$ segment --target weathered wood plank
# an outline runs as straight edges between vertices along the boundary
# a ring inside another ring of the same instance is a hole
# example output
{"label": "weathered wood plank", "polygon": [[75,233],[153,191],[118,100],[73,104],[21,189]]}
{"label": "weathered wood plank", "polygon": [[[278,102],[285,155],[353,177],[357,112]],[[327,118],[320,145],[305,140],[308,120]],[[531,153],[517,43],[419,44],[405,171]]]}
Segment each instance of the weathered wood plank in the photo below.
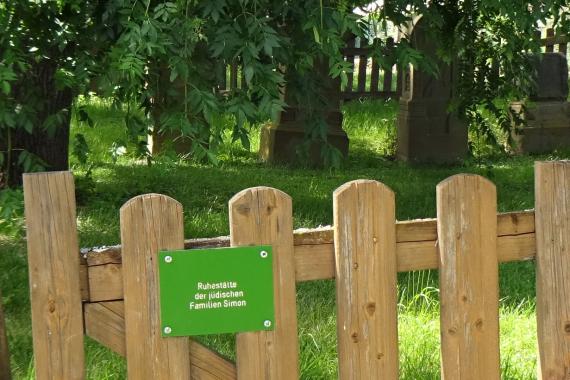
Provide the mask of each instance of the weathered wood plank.
{"label": "weathered wood plank", "polygon": [[376,181],[358,180],[344,184],[335,191],[333,197],[333,207],[335,231],[336,282],[337,298],[337,322],[339,379],[398,379],[397,285],[395,209],[394,193],[386,186]]}
{"label": "weathered wood plank", "polygon": [[444,380],[484,379],[489,380],[500,380],[499,341],[497,230],[496,207],[496,190],[494,185],[484,178],[476,175],[461,174],[449,178],[437,185],[438,240],[440,256],[439,274],[440,290],[441,330],[441,373]]}
{"label": "weathered wood plank", "polygon": [[89,294],[89,302],[107,301],[115,299],[122,299],[123,289],[123,285],[122,264],[109,264],[94,266],[88,268]]}
{"label": "weathered wood plank", "polygon": [[275,327],[273,331],[250,332],[237,334],[237,364],[238,378],[244,380],[256,379],[275,380],[298,379],[298,353],[299,349],[297,327],[295,272],[293,252],[292,205],[291,199],[287,194],[275,189],[264,187],[256,187],[239,192],[229,201],[230,218],[231,246],[259,245],[263,244],[272,245],[273,252]]}
{"label": "weathered wood plank", "polygon": [[71,172],[53,172],[47,173],[24,174],[23,178],[26,222],[33,340],[36,379],[83,379],[85,375],[82,310],[79,272],[79,250],[77,236],[74,181]]}
{"label": "weathered wood plank", "polygon": [[[84,307],[85,334],[120,355],[126,357],[125,329],[124,314],[124,305],[123,301],[110,301],[112,302],[86,303]],[[113,304],[120,304],[121,311],[119,313],[114,309]]]}
{"label": "weathered wood plank", "polygon": [[184,247],[182,207],[177,201],[163,195],[149,194],[133,198],[120,208],[121,239],[123,244],[122,266],[125,307],[127,369],[129,378],[138,380],[149,379],[190,379],[190,361],[188,339],[180,337],[162,338],[160,318],[158,271],[157,259],[159,250],[168,249],[180,249]]}
{"label": "weathered wood plank", "polygon": [[537,243],[536,303],[538,346],[539,351],[538,378],[545,380],[570,380],[570,217],[570,161],[563,162],[536,162],[535,168],[536,239]]}
{"label": "weathered wood plank", "polygon": [[[334,278],[335,274],[334,257],[334,243],[329,243],[298,245],[294,247],[295,272],[297,282]],[[429,241],[405,242],[397,243],[396,250],[398,258],[397,263],[398,272],[405,272],[438,268],[438,257],[436,241]],[[535,233],[525,233],[527,234],[498,236],[498,253],[500,262],[524,261],[534,259],[536,250],[535,239]],[[97,294],[103,295],[107,298],[99,301],[106,301],[122,299],[122,276],[106,283],[91,281],[91,285]],[[120,276],[119,272],[114,275]]]}
{"label": "weathered wood plank", "polygon": [[190,354],[192,366],[192,380],[233,380],[237,379],[237,373],[235,364],[224,358],[218,354],[199,343],[191,340],[190,349]]}
{"label": "weathered wood plank", "polygon": [[[124,305],[123,301],[116,301],[112,302],[85,303],[85,322],[86,334],[103,345],[111,349],[118,354],[124,357],[126,352],[125,341],[124,312]],[[201,380],[233,380],[237,379],[235,364],[216,353],[199,343],[194,341],[190,341],[190,358],[192,379]]]}
{"label": "weathered wood plank", "polygon": [[[437,241],[437,235],[436,218],[398,221],[396,225],[396,238],[398,243],[407,242]],[[516,235],[534,232],[534,211],[525,211],[501,213],[497,215],[498,236]],[[294,231],[294,246],[316,244],[332,244],[334,239],[332,226],[326,226],[313,229],[304,228]],[[83,249],[83,255],[88,266],[92,266],[115,263],[121,264],[121,245],[100,248],[89,248]],[[184,249],[223,247],[229,247],[229,235],[220,237],[193,239],[186,239],[184,245]]]}
{"label": "weathered wood plank", "polygon": [[[89,281],[88,268],[86,264],[80,264],[79,267],[80,292],[82,301],[89,301],[90,296],[89,293]],[[122,276],[121,278],[120,282],[121,280],[122,282]]]}
{"label": "weathered wood plank", "polygon": [[7,337],[7,332],[6,328],[2,302],[2,294],[0,290],[0,380],[11,380],[10,359]]}

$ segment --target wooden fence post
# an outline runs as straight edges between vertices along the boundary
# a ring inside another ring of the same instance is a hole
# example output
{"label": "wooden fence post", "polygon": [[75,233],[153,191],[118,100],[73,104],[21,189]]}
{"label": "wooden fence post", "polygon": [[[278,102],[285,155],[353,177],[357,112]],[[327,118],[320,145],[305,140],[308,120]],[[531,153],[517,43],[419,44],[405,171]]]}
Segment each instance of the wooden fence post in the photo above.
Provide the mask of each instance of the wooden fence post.
{"label": "wooden fence post", "polygon": [[496,188],[491,182],[480,176],[463,174],[450,177],[437,185],[437,227],[440,258],[441,341],[442,379],[447,380],[498,380],[500,376],[499,347],[498,286]]}
{"label": "wooden fence post", "polygon": [[537,306],[537,327],[539,358],[538,369],[538,378],[545,380],[570,380],[570,192],[570,161],[562,162],[536,162],[535,167],[535,215],[537,254],[536,258],[537,270],[536,276]]}
{"label": "wooden fence post", "polygon": [[231,246],[264,245],[271,245],[273,250],[274,293],[275,307],[275,330],[243,333],[237,334],[237,364],[238,380],[273,380],[298,379],[298,353],[299,349],[297,328],[295,271],[293,249],[292,202],[288,195],[278,190],[265,187],[257,187],[244,190],[236,195],[229,201]]}
{"label": "wooden fence post", "polygon": [[7,336],[4,316],[2,302],[2,295],[0,290],[0,380],[11,380],[10,359],[8,347]]}
{"label": "wooden fence post", "polygon": [[77,237],[74,181],[71,172],[53,172],[49,173],[24,174],[23,178],[27,237],[33,342],[36,379],[83,379],[85,371],[82,305],[80,291],[79,268],[79,249]]}
{"label": "wooden fence post", "polygon": [[337,300],[337,331],[339,351],[339,379],[346,379],[398,379],[397,285],[395,206],[394,194],[387,186],[375,181],[360,180],[347,183],[337,189],[333,194]]}
{"label": "wooden fence post", "polygon": [[148,194],[133,198],[123,205],[120,212],[122,250],[122,265],[124,290],[127,370],[129,378],[135,380],[155,380],[190,379],[190,364],[189,339],[183,337],[161,338],[161,332],[157,259],[159,250],[183,249],[184,245],[182,207],[178,202],[166,196],[157,194]]}

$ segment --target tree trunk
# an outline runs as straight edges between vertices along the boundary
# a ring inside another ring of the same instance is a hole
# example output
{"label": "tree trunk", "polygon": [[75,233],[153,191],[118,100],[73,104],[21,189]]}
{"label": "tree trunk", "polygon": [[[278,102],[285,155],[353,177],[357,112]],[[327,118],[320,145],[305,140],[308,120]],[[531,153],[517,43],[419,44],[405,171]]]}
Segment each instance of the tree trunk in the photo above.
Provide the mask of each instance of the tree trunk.
{"label": "tree trunk", "polygon": [[[21,128],[12,131],[7,143],[11,148],[9,173],[7,181],[8,186],[17,186],[22,184],[22,175],[26,170],[18,161],[20,155],[24,150],[36,156],[44,162],[44,167],[46,171],[68,170],[68,158],[71,112],[73,93],[71,88],[57,89],[55,82],[56,65],[48,61],[41,61],[33,70],[33,75],[27,79],[26,88],[16,89],[16,96],[24,102],[29,96],[29,90],[35,92],[31,96],[41,100],[36,116],[35,124],[31,134]],[[61,122],[50,133],[42,127],[49,116],[63,111]]]}

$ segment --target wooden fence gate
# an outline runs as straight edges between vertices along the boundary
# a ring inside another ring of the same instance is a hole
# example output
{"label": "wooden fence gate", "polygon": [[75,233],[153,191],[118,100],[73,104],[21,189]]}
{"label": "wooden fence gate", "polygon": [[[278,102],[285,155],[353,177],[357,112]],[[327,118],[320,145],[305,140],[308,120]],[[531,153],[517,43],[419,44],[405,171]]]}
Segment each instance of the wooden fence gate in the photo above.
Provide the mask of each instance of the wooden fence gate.
{"label": "wooden fence gate", "polygon": [[[334,227],[294,233],[292,226],[292,200],[280,190],[265,187],[247,188],[229,201],[231,237],[225,238],[183,240],[182,205],[165,195],[151,194],[131,198],[120,210],[122,245],[78,254],[73,176],[68,172],[28,174],[24,178],[35,366],[38,379],[84,379],[84,333],[127,358],[129,379],[299,379],[299,371],[295,290],[296,282],[336,278],[339,373],[340,379],[398,379],[397,272],[430,269],[440,270],[442,379],[500,379],[499,346],[498,262],[536,259],[539,379],[569,380],[570,372],[570,162],[537,162],[535,169],[536,210],[497,214],[495,185],[478,175],[461,174],[451,177],[437,185],[437,219],[396,222],[394,193],[380,182],[361,180],[346,183],[334,192]],[[156,257],[158,250],[212,246],[238,245],[272,245],[274,254],[275,306],[275,330],[237,334],[237,363],[231,362],[188,338],[161,338],[158,301]]]}

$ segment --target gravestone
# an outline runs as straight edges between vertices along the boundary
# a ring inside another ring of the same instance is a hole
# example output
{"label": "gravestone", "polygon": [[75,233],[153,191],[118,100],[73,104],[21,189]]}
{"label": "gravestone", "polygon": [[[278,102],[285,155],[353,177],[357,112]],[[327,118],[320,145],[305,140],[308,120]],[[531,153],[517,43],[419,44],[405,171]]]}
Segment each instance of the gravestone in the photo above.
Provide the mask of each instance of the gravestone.
{"label": "gravestone", "polygon": [[[273,120],[262,128],[260,142],[260,156],[264,161],[271,162],[291,163],[298,162],[299,158],[297,152],[305,142],[305,132],[309,117],[309,111],[303,104],[299,104],[286,86],[283,91],[283,97],[287,107],[272,119]],[[315,63],[314,72],[322,86],[321,98],[326,99],[326,104],[313,111],[319,113],[328,126],[327,141],[340,151],[343,156],[347,157],[349,140],[347,134],[342,128],[342,114],[340,108],[341,95],[339,79],[331,79],[328,72],[328,66],[325,62]],[[314,141],[308,148],[308,163],[312,165],[322,165],[322,144]]]}
{"label": "gravestone", "polygon": [[570,104],[567,100],[568,96],[568,69],[566,57],[560,53],[546,53],[538,55],[535,64],[536,78],[536,88],[529,97],[531,103],[519,102],[511,102],[511,111],[513,115],[513,124],[512,135],[517,153],[544,153],[560,148],[570,147]]}
{"label": "gravestone", "polygon": [[398,118],[397,153],[398,158],[404,161],[446,163],[454,162],[466,156],[468,147],[467,124],[458,118],[456,114],[448,113],[448,107],[454,93],[454,85],[458,77],[457,66],[453,63],[447,64],[436,58],[436,46],[428,32],[428,26],[422,17],[416,24],[410,37],[412,46],[436,61],[439,68],[439,76],[435,77],[412,66],[405,70],[402,76],[402,93]]}

